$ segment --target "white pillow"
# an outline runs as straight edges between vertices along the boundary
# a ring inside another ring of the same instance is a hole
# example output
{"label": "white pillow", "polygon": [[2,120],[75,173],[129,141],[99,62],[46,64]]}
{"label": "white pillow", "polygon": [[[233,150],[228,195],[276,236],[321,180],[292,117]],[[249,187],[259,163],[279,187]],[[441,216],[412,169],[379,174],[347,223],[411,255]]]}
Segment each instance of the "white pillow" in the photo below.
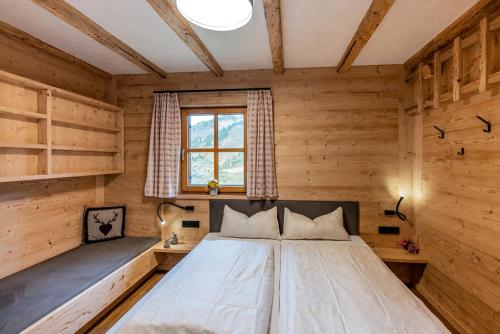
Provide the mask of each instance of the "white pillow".
{"label": "white pillow", "polygon": [[283,239],[313,239],[336,240],[350,240],[349,235],[343,226],[343,214],[342,209],[340,206],[338,209],[328,214],[318,217],[313,220],[303,215],[291,211],[287,208],[285,208],[284,221],[284,232],[282,236]]}
{"label": "white pillow", "polygon": [[242,213],[232,209],[226,205],[224,211],[220,235],[226,237],[250,238],[261,239],[280,239],[279,227],[277,217],[277,211],[276,207],[266,211],[262,211],[255,214],[250,217]]}

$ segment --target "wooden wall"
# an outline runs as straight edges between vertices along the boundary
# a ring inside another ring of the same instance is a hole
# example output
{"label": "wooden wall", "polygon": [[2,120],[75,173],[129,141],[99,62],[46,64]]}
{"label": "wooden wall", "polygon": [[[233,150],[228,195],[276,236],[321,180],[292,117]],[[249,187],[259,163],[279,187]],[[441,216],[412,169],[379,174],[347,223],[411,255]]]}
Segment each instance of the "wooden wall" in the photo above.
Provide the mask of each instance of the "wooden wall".
{"label": "wooden wall", "polygon": [[[80,245],[82,238],[82,214],[84,205],[92,205],[104,202],[104,178],[86,177],[82,178],[27,182],[3,183],[0,187],[0,257],[2,261],[0,268],[0,278],[18,271]],[[103,100],[108,94],[111,78],[103,72],[30,36],[0,22],[0,69],[95,98]]]}
{"label": "wooden wall", "polygon": [[[406,172],[411,174],[416,181],[413,188],[416,234],[422,249],[429,259],[429,264],[417,289],[460,333],[500,333],[500,180],[499,174],[500,160],[500,83],[500,19],[497,13],[483,18],[472,30],[461,36],[454,36],[454,41],[421,61],[420,66],[408,75],[407,89],[404,100],[406,113],[404,123],[406,132],[407,158],[411,161]],[[480,116],[492,123],[492,132],[484,132],[485,125],[475,116]],[[439,133],[434,125],[446,131],[443,139],[438,138]],[[442,63],[442,54],[447,54],[447,64]],[[465,155],[457,154],[463,146]],[[450,75],[449,66],[456,69]]]}
{"label": "wooden wall", "polygon": [[[146,173],[153,91],[167,89],[271,87],[274,100],[276,144],[277,174],[280,199],[333,200],[353,200],[361,202],[361,230],[365,239],[372,244],[395,246],[400,236],[382,236],[377,233],[378,225],[399,225],[398,219],[384,217],[383,209],[393,208],[399,195],[398,130],[398,116],[402,75],[400,66],[355,67],[346,74],[339,74],[333,69],[288,69],[284,75],[276,76],[269,70],[226,72],[222,78],[217,78],[209,73],[194,73],[172,74],[165,80],[145,75],[118,76],[118,105],[125,109],[125,175],[107,178],[106,195],[107,202],[128,203],[127,233],[138,235],[158,233],[155,211],[158,200],[144,197],[143,192]],[[206,233],[208,214],[207,199],[199,196],[180,196],[180,203],[196,205],[196,213],[186,214],[171,207],[164,212],[175,221],[169,224],[165,234],[172,228],[180,233],[181,237],[198,239]],[[180,100],[181,106],[231,105],[246,103],[246,95],[241,93],[182,94]],[[200,231],[189,229],[180,230],[178,217],[182,214],[201,220],[204,226]]]}

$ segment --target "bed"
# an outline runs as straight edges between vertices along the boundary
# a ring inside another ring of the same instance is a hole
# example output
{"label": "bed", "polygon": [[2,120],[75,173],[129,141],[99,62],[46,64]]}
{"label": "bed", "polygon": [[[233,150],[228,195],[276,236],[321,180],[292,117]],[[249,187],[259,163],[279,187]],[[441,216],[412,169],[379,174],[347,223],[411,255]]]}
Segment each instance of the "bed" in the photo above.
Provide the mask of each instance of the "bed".
{"label": "bed", "polygon": [[[113,333],[282,333],[448,333],[446,329],[435,317],[391,272],[359,236],[359,209],[358,202],[242,200],[210,200],[210,232],[200,244],[171,271],[111,329]],[[225,205],[249,215],[277,206],[279,228],[283,230],[284,207],[311,218],[326,214],[342,206],[344,226],[351,236],[351,241],[285,240],[267,240],[223,238],[218,235]],[[217,301],[218,294],[228,295],[230,303]],[[219,293],[205,296],[208,285]],[[239,258],[238,266],[228,269],[227,263],[236,263],[233,258]],[[247,309],[247,314],[231,308],[235,305]],[[232,270],[250,275],[233,275]]]}

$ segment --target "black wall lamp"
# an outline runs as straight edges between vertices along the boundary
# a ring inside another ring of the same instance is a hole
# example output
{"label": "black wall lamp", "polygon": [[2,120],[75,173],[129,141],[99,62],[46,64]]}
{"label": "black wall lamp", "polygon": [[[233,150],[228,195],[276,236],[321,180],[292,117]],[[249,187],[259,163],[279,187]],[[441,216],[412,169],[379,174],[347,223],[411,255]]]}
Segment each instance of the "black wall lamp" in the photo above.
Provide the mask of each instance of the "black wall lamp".
{"label": "black wall lamp", "polygon": [[396,206],[396,209],[394,210],[384,210],[384,214],[387,216],[392,216],[396,215],[400,220],[404,221],[408,218],[403,213],[399,212],[399,208],[401,203],[404,198],[404,196],[401,196]]}
{"label": "black wall lamp", "polygon": [[157,208],[157,215],[160,220],[161,225],[163,225],[166,223],[164,219],[162,217],[160,213],[160,210],[162,206],[167,205],[171,205],[185,210],[186,211],[194,211],[194,206],[181,206],[177,204],[170,202],[163,202],[159,204]]}

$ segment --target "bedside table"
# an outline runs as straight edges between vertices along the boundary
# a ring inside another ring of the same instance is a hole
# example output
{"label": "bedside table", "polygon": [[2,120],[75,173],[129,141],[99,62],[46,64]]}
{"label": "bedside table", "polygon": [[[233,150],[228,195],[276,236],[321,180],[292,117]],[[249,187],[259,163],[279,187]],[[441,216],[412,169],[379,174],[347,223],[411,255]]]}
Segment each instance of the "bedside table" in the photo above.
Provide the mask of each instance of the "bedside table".
{"label": "bedside table", "polygon": [[161,270],[170,270],[185,256],[199,243],[197,242],[191,242],[181,241],[176,244],[166,248],[163,247],[165,240],[163,240],[155,246],[153,250],[158,260],[159,264],[158,269]]}
{"label": "bedside table", "polygon": [[427,264],[427,259],[421,254],[412,254],[401,248],[371,248],[386,264],[399,279],[409,287],[414,287],[420,280]]}

